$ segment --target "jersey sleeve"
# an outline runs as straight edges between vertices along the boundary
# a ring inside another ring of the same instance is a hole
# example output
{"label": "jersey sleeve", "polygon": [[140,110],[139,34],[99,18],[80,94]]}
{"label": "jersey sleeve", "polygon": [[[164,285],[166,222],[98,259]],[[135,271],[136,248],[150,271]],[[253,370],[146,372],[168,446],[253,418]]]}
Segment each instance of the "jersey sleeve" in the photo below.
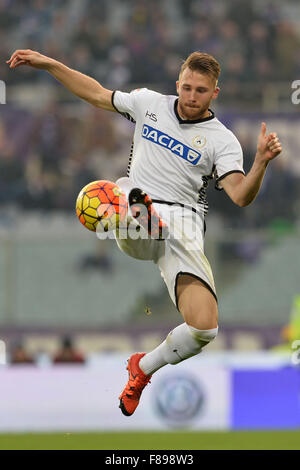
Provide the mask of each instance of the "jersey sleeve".
{"label": "jersey sleeve", "polygon": [[216,189],[220,190],[224,189],[218,183],[228,175],[232,173],[240,173],[245,174],[243,167],[243,152],[240,144],[236,137],[231,133],[231,138],[226,141],[216,153],[215,162],[215,170],[214,175],[216,179],[216,183],[215,185]]}
{"label": "jersey sleeve", "polygon": [[136,122],[138,117],[139,107],[140,103],[144,101],[148,94],[149,89],[148,91],[145,87],[141,89],[136,89],[130,92],[130,93],[118,91],[114,91],[112,95],[112,104],[115,109],[126,118],[132,122]]}

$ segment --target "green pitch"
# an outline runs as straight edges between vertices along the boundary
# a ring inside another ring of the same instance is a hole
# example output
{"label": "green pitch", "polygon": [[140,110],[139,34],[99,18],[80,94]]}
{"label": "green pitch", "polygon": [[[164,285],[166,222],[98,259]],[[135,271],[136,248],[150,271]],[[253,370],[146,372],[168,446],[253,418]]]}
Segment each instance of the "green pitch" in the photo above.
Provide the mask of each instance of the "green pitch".
{"label": "green pitch", "polygon": [[0,434],[0,450],[100,450],[198,450],[287,450],[300,450],[300,430],[295,431],[266,431],[256,432],[252,431],[230,432],[141,432],[79,433],[44,433]]}

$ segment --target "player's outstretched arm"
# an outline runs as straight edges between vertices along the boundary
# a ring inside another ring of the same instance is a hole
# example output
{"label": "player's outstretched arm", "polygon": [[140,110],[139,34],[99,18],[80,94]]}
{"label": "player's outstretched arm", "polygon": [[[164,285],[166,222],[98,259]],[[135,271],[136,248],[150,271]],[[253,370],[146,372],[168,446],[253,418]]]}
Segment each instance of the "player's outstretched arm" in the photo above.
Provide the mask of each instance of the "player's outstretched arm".
{"label": "player's outstretched arm", "polygon": [[279,155],[282,151],[282,147],[276,133],[271,133],[267,135],[266,130],[266,125],[263,121],[261,125],[261,129],[258,137],[257,150],[252,168],[246,176],[240,173],[233,173],[224,178],[221,182],[223,188],[233,201],[233,202],[242,207],[250,204],[256,197],[259,191],[269,162]]}
{"label": "player's outstretched arm", "polygon": [[16,50],[6,63],[13,69],[24,65],[39,69],[43,69],[47,71],[52,75],[74,94],[79,97],[87,101],[93,105],[111,111],[115,111],[111,101],[112,91],[104,88],[99,82],[92,78],[75,70],[71,69],[62,63],[39,53],[39,52],[26,49],[28,50]]}

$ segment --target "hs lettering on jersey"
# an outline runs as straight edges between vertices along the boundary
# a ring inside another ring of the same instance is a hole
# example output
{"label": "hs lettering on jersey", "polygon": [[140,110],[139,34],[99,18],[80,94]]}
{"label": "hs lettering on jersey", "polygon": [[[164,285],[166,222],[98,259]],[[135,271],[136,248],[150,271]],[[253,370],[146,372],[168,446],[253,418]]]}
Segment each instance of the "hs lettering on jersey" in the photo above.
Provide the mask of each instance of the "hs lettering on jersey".
{"label": "hs lettering on jersey", "polygon": [[151,113],[147,111],[149,110],[147,110],[145,116],[146,117],[147,117],[152,120],[152,121],[157,122],[157,117],[155,113]]}
{"label": "hs lettering on jersey", "polygon": [[201,157],[201,153],[198,152],[166,134],[148,125],[144,124],[142,131],[142,137],[163,147],[170,150],[174,154],[195,165],[197,164]]}

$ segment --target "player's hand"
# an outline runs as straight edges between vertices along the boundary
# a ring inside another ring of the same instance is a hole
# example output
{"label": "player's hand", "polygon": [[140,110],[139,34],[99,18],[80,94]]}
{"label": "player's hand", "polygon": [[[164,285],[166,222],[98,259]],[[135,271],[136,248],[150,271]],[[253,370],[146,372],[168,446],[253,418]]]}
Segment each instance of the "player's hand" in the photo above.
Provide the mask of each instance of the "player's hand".
{"label": "player's hand", "polygon": [[257,157],[261,160],[267,162],[273,159],[280,154],[282,150],[282,146],[276,133],[272,133],[268,134],[266,132],[266,124],[262,121],[260,133],[258,137],[257,150]]}
{"label": "player's hand", "polygon": [[40,69],[46,69],[50,66],[53,61],[54,60],[37,52],[28,49],[26,50],[16,50],[12,55],[9,60],[5,62],[10,65],[8,66],[13,69],[22,65],[28,65],[35,68]]}

